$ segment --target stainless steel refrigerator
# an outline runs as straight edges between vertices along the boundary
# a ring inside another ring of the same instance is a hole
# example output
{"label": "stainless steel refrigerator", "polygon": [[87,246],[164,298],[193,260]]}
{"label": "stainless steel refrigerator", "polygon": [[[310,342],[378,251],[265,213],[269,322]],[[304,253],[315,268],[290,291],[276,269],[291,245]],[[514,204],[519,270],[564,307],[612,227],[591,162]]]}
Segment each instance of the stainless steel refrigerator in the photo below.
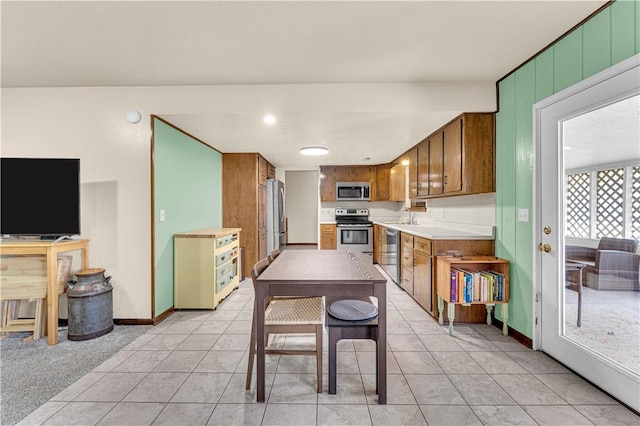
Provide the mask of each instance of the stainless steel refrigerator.
{"label": "stainless steel refrigerator", "polygon": [[278,180],[268,179],[267,184],[267,252],[269,253],[275,249],[283,250],[286,244],[285,225],[285,198],[284,183]]}

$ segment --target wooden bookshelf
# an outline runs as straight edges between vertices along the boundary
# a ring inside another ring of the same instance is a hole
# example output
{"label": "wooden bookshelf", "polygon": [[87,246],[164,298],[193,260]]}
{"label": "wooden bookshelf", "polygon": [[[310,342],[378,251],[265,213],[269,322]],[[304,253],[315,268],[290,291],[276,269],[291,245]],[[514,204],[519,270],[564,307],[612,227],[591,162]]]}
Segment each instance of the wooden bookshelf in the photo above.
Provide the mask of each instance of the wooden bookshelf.
{"label": "wooden bookshelf", "polygon": [[[486,305],[487,313],[487,324],[492,325],[491,312],[496,305],[501,305],[501,310],[503,325],[503,334],[508,335],[508,328],[507,324],[508,316],[509,288],[509,261],[492,256],[465,256],[461,257],[437,256],[436,261],[437,279],[436,288],[438,300],[438,317],[440,325],[443,325],[444,302],[447,303],[449,323],[449,334],[453,335],[453,325],[455,318],[455,305],[465,306],[476,305]],[[455,292],[456,299],[452,302],[452,288],[451,275],[452,268],[466,270],[473,273],[492,271],[502,276],[501,297],[493,298],[493,287],[490,283],[486,288],[490,289],[481,299],[485,301],[475,300],[479,298],[471,296],[472,302],[464,301],[459,292]]]}

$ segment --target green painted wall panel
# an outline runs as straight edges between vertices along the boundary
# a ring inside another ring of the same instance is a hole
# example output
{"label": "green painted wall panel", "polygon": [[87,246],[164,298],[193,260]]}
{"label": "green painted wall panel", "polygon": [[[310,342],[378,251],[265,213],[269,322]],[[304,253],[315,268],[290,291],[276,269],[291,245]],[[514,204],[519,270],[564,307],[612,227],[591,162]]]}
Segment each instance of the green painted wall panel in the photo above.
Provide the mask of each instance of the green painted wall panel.
{"label": "green painted wall panel", "polygon": [[[533,153],[532,136],[533,110],[532,106],[535,101],[536,87],[536,71],[535,62],[530,62],[518,70],[515,76],[516,99],[515,104],[515,163],[518,167],[514,176],[515,184],[515,193],[516,217],[519,209],[527,209],[529,213],[533,211]],[[513,268],[514,276],[512,294],[516,294],[515,301],[510,307],[510,323],[522,330],[524,334],[533,333],[529,319],[533,316],[532,290],[529,284],[532,280],[532,222],[522,222],[515,220],[515,244],[516,261]]]}
{"label": "green painted wall panel", "polygon": [[505,142],[496,145],[496,213],[496,240],[495,249],[496,255],[509,260],[513,260],[509,251],[512,245],[509,237],[516,237],[507,223],[512,210],[508,207],[513,205],[514,180],[513,176],[515,169],[507,167],[514,164],[513,142],[515,135],[515,76],[508,76],[500,85],[499,99],[500,111],[496,117],[496,139]]}
{"label": "green painted wall panel", "polygon": [[538,101],[546,98],[553,94],[554,78],[553,48],[551,47],[543,52],[535,58],[535,69],[536,67],[535,83],[536,101]]}
{"label": "green painted wall panel", "polygon": [[586,78],[599,72],[607,68],[611,65],[611,14],[609,9],[607,8],[584,24],[583,29],[583,73],[582,77]]}
{"label": "green painted wall panel", "polygon": [[[154,119],[154,174],[155,260],[155,314],[159,315],[173,306],[173,234],[201,228],[222,227],[222,155],[218,152],[159,120]],[[165,220],[160,222],[160,210],[165,210]]]}
{"label": "green painted wall panel", "polygon": [[[535,207],[533,203],[533,104],[584,79],[583,68],[589,73],[602,66],[604,53],[608,50],[615,63],[640,52],[640,0],[630,2],[618,0],[563,39],[551,46],[535,58],[533,62],[526,64],[515,73],[507,77],[499,83],[499,110],[496,117],[496,255],[511,260],[512,289],[509,307],[510,315],[508,322],[510,327],[529,337],[533,337],[533,314],[532,302],[535,241],[531,222],[527,223],[517,222],[517,208],[529,208],[531,215]],[[635,52],[629,51],[630,37],[635,45]],[[633,16],[633,29],[628,28],[629,16]],[[610,35],[606,35],[607,18],[610,22]],[[603,46],[603,40],[608,40],[609,46]],[[589,58],[585,58],[584,52],[588,52]]]}
{"label": "green painted wall panel", "polygon": [[631,56],[635,53],[635,30],[634,26],[635,6],[634,2],[629,0],[618,0],[610,7],[611,13],[611,64],[615,64]]}
{"label": "green painted wall panel", "polygon": [[558,92],[582,80],[582,27],[579,27],[565,37],[554,45],[554,92]]}

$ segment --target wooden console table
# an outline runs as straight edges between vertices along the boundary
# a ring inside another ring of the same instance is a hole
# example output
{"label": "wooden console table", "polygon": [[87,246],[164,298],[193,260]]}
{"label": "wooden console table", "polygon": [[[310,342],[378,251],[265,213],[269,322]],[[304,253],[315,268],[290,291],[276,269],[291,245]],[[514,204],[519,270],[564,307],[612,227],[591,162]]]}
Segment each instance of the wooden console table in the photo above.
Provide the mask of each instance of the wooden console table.
{"label": "wooden console table", "polygon": [[37,240],[33,241],[25,240],[6,240],[0,241],[0,255],[46,255],[47,263],[47,324],[46,331],[48,338],[48,345],[56,345],[58,342],[58,312],[57,259],[58,254],[76,250],[80,250],[82,254],[81,259],[81,269],[86,269],[88,266],[88,246],[89,240],[83,239],[81,240],[66,240],[58,242]]}

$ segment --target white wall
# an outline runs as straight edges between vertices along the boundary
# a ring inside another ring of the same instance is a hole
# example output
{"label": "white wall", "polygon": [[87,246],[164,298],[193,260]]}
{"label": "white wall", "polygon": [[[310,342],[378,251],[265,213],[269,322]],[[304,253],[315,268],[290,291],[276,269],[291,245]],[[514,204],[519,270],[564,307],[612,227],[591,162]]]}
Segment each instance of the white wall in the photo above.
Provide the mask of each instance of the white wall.
{"label": "white wall", "polygon": [[305,243],[318,244],[318,171],[285,171],[286,181],[285,185],[286,197],[286,205],[288,221],[288,243]]}
{"label": "white wall", "polygon": [[[139,125],[131,125],[124,120],[124,113],[134,106],[140,108],[139,99],[134,89],[82,89],[2,89],[2,156],[81,158],[81,213],[82,237],[90,239],[89,256],[91,267],[103,267],[112,278],[115,318],[132,319],[151,319],[150,148],[150,132],[148,115]],[[66,308],[62,302],[61,316],[65,318]],[[79,259],[73,266],[76,271],[79,267]]]}

